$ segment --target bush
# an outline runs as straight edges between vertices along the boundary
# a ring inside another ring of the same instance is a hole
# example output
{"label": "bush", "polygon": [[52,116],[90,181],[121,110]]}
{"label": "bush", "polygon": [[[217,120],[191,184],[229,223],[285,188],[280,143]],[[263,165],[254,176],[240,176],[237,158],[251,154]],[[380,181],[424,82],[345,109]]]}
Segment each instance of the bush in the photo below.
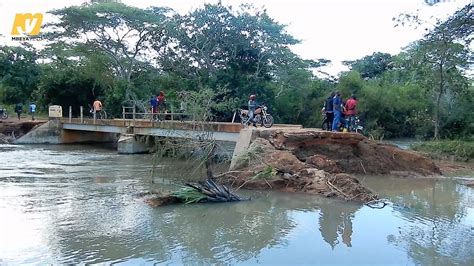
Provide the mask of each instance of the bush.
{"label": "bush", "polygon": [[412,148],[415,150],[425,152],[432,156],[434,158],[440,159],[444,159],[448,158],[456,160],[468,161],[474,158],[474,140],[440,140],[438,141],[428,141],[413,145]]}

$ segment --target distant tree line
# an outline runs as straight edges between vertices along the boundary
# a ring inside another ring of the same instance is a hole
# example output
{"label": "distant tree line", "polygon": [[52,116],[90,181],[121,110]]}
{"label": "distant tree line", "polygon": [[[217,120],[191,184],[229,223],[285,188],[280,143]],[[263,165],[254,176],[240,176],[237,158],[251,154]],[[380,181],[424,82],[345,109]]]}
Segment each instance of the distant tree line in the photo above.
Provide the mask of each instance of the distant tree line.
{"label": "distant tree line", "polygon": [[[44,108],[51,104],[75,107],[90,104],[96,98],[101,98],[109,113],[119,117],[122,105],[146,101],[153,95],[163,90],[172,106],[180,91],[211,93],[214,119],[218,121],[230,121],[235,108],[246,104],[249,94],[256,94],[259,101],[266,102],[277,122],[301,124],[307,127],[320,127],[322,119],[320,110],[331,91],[340,90],[345,99],[354,93],[360,101],[359,112],[369,134],[379,137],[470,137],[474,131],[474,120],[472,112],[474,90],[472,80],[472,52],[469,47],[472,36],[472,4],[465,6],[446,21],[437,21],[421,40],[413,43],[397,56],[378,52],[356,60],[344,62],[351,70],[341,74],[338,79],[320,78],[315,74],[331,61],[324,59],[304,60],[289,49],[300,41],[286,32],[286,27],[270,17],[265,10],[244,4],[238,8],[215,4],[207,4],[182,16],[170,8],[154,7],[143,9],[106,1],[102,3],[87,4],[51,11],[57,20],[44,26],[43,35],[48,44],[41,51],[28,44],[0,47],[0,102],[11,104],[35,100]],[[400,24],[422,24],[417,15],[402,15],[395,20]]]}

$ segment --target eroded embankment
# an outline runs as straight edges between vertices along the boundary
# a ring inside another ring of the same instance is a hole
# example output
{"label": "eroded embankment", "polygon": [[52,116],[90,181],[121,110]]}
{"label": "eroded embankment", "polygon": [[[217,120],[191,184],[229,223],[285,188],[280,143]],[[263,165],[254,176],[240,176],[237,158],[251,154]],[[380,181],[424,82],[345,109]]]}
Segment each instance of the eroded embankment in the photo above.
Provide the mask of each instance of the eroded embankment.
{"label": "eroded embankment", "polygon": [[14,120],[8,119],[10,120],[0,120],[0,143],[12,143],[16,139],[24,135],[30,131],[34,128],[46,122],[41,120],[39,121],[22,121]]}
{"label": "eroded embankment", "polygon": [[332,197],[365,202],[377,199],[377,194],[365,187],[354,177],[349,174],[386,174],[427,175],[440,174],[439,168],[429,159],[415,152],[402,150],[393,145],[371,141],[359,134],[351,133],[335,133],[309,129],[290,130],[254,130],[251,143],[248,149],[237,156],[234,160],[233,166],[230,172],[220,177],[219,181],[235,187],[241,187],[249,189],[270,189],[318,194],[327,197]]}

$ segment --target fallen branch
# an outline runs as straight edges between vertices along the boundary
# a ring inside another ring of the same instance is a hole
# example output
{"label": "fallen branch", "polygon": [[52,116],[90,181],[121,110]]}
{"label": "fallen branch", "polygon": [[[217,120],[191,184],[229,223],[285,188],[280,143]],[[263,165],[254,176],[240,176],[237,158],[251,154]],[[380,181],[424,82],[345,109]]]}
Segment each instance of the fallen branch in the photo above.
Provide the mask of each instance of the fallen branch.
{"label": "fallen branch", "polygon": [[346,200],[350,201],[351,199],[351,197],[350,197],[346,194],[340,190],[335,186],[331,183],[329,179],[327,179],[326,184],[331,188],[335,190],[341,194],[342,195],[343,195]]}
{"label": "fallen branch", "polygon": [[232,173],[238,173],[249,172],[253,172],[251,171],[229,171],[216,175],[214,175],[214,178],[218,178],[223,176],[227,176]]}
{"label": "fallen branch", "polygon": [[361,165],[363,170],[365,174],[367,174],[366,170],[362,163],[362,161],[360,161],[360,165]]}
{"label": "fallen branch", "polygon": [[[381,209],[388,205],[390,202],[389,200],[385,199],[377,199],[370,201],[364,204],[371,208],[377,209]],[[378,204],[382,204],[381,206]]]}
{"label": "fallen branch", "polygon": [[273,188],[269,182],[264,178],[263,178],[266,183],[267,183],[271,190]]}
{"label": "fallen branch", "polygon": [[199,182],[196,184],[186,183],[186,186],[167,195],[159,196],[151,199],[147,199],[146,202],[155,207],[167,205],[175,203],[180,203],[189,204],[194,203],[217,202],[229,202],[247,200],[242,198],[238,195],[230,191],[225,185],[221,185],[217,184],[211,179],[207,179],[206,181]]}

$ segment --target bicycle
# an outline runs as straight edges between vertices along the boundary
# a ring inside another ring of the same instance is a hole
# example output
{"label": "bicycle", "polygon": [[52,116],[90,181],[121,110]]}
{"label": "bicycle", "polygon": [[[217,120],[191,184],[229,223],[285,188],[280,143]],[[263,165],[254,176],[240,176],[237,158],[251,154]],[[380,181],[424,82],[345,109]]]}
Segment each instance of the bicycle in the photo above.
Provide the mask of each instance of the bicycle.
{"label": "bicycle", "polygon": [[94,111],[93,107],[89,105],[90,109],[89,114],[90,112],[90,117],[93,118],[94,118],[94,112],[95,114],[95,119],[107,119],[107,114],[105,110],[103,109],[100,110],[96,112],[97,111]]}

